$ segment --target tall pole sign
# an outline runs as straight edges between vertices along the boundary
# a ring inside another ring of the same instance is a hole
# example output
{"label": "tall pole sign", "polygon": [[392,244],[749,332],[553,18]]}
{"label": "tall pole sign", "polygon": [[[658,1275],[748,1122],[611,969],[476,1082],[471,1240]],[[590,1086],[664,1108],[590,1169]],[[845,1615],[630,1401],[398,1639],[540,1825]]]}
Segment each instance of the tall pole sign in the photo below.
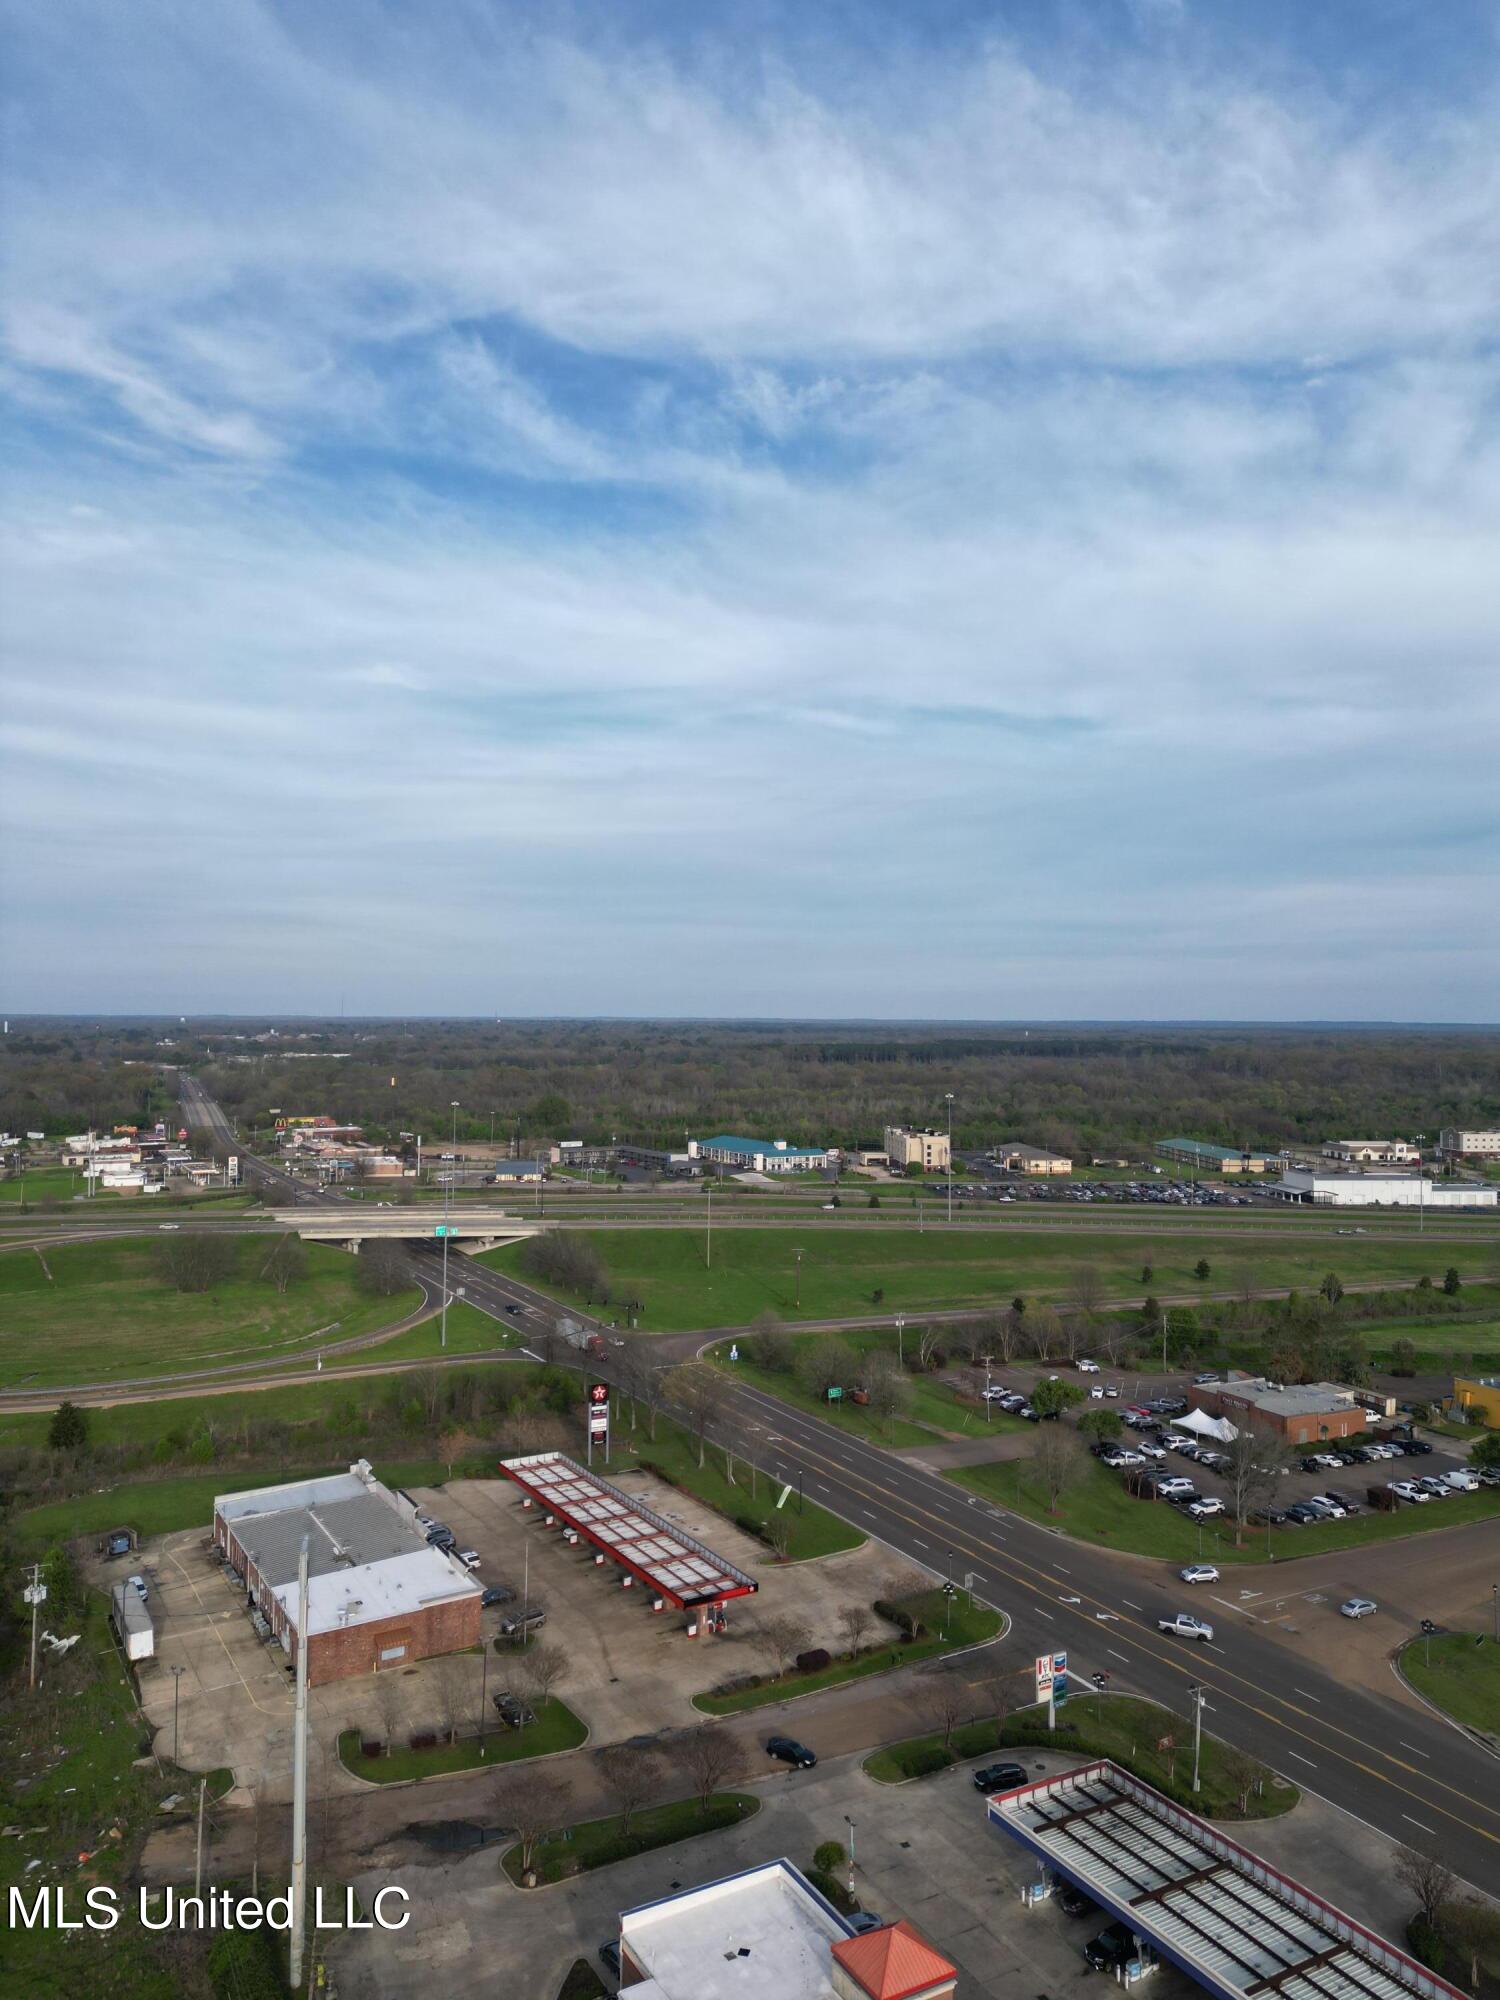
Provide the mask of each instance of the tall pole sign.
{"label": "tall pole sign", "polygon": [[601,1382],[589,1384],[586,1414],[588,1465],[592,1465],[592,1456],[595,1440],[600,1440],[607,1465],[609,1461],[610,1391],[608,1384]]}

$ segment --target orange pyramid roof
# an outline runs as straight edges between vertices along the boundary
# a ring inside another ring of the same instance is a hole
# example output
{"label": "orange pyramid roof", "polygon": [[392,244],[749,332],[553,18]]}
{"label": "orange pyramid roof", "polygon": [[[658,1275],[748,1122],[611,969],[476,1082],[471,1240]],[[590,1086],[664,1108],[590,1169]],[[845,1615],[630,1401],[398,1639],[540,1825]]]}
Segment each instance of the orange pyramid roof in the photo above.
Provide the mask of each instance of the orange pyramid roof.
{"label": "orange pyramid roof", "polygon": [[839,1941],[832,1946],[832,1955],[874,2000],[901,2000],[957,1978],[956,1968],[923,1940],[909,1923],[905,1919],[858,1936]]}

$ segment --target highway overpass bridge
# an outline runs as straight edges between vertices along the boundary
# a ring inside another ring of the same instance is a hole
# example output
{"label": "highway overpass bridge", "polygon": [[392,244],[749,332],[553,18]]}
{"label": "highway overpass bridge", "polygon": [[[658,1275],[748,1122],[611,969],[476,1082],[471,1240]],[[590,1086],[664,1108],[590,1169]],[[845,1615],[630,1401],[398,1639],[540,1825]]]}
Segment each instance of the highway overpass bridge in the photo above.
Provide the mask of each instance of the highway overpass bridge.
{"label": "highway overpass bridge", "polygon": [[362,1241],[389,1239],[406,1243],[447,1239],[468,1249],[487,1249],[537,1234],[539,1226],[535,1221],[524,1221],[491,1207],[452,1207],[446,1217],[427,1208],[373,1209],[353,1202],[326,1206],[303,1205],[267,1211],[276,1225],[309,1241],[338,1243],[357,1253]]}

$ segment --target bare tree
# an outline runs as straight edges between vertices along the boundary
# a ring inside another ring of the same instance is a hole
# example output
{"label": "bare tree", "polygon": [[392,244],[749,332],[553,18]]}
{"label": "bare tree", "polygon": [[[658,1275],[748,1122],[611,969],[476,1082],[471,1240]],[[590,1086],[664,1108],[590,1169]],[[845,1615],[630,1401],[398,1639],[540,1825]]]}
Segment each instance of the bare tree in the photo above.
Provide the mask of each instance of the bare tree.
{"label": "bare tree", "polygon": [[1047,1497],[1049,1511],[1056,1514],[1063,1494],[1081,1475],[1086,1460],[1078,1436],[1060,1423],[1041,1425],[1029,1454],[1029,1463],[1033,1474]]}
{"label": "bare tree", "polygon": [[526,1698],[535,1706],[540,1707],[552,1699],[556,1689],[571,1669],[571,1660],[565,1649],[558,1645],[539,1643],[531,1646],[519,1658],[511,1671]]}
{"label": "bare tree", "polygon": [[662,1766],[659,1752],[651,1745],[623,1743],[603,1748],[596,1760],[602,1782],[617,1810],[622,1835],[629,1836],[633,1815],[651,1800],[662,1782]]}
{"label": "bare tree", "polygon": [[470,1675],[466,1669],[466,1659],[460,1655],[445,1655],[434,1663],[437,1695],[448,1741],[453,1742],[457,1737],[460,1719],[465,1710]]}
{"label": "bare tree", "polygon": [[795,1372],[800,1382],[820,1400],[826,1400],[827,1391],[834,1387],[843,1387],[854,1381],[861,1371],[858,1357],[848,1343],[830,1334],[817,1338],[798,1354]]}
{"label": "bare tree", "polygon": [[1470,1989],[1477,1994],[1481,1989],[1481,1961],[1500,1957],[1500,1911],[1485,1898],[1465,1897],[1450,1904],[1445,1910],[1443,1925],[1447,1938],[1470,1959]]}
{"label": "bare tree", "polygon": [[859,1652],[864,1638],[874,1623],[872,1611],[861,1602],[843,1606],[839,1613],[839,1621],[843,1629],[847,1652],[852,1656]]}
{"label": "bare tree", "polygon": [[1248,1814],[1250,1799],[1261,1777],[1261,1768],[1251,1756],[1233,1746],[1224,1745],[1220,1763],[1224,1776],[1236,1798],[1241,1816]]}
{"label": "bare tree", "polygon": [[784,1510],[772,1509],[767,1518],[764,1531],[766,1539],[778,1561],[784,1562],[788,1555],[794,1531],[793,1519]]}
{"label": "bare tree", "polygon": [[669,1370],[664,1386],[667,1398],[675,1409],[680,1411],[697,1441],[699,1468],[705,1465],[708,1431],[722,1422],[727,1412],[731,1390],[721,1374],[707,1362],[691,1361]]}
{"label": "bare tree", "polygon": [[920,1703],[925,1714],[942,1733],[944,1748],[950,1747],[954,1730],[964,1718],[967,1705],[961,1686],[955,1676],[941,1671],[927,1680],[921,1688]]}
{"label": "bare tree", "polygon": [[674,1746],[674,1754],[688,1775],[702,1811],[706,1812],[715,1791],[733,1784],[745,1774],[747,1761],[742,1741],[720,1723],[713,1723],[691,1731]]}
{"label": "bare tree", "polygon": [[1234,1266],[1232,1276],[1232,1287],[1240,1302],[1248,1305],[1254,1301],[1262,1289],[1261,1274],[1257,1266],[1247,1260],[1240,1260]]}
{"label": "bare tree", "polygon": [[1090,1262],[1080,1262],[1070,1272],[1069,1287],[1072,1300],[1082,1312],[1091,1317],[1104,1302],[1105,1288],[1098,1266]]}
{"label": "bare tree", "polygon": [[1407,1846],[1397,1853],[1394,1870],[1398,1882],[1417,1899],[1420,1914],[1429,1928],[1438,1929],[1443,1914],[1454,1898],[1458,1884],[1456,1873],[1444,1862]]}
{"label": "bare tree", "polygon": [[1051,1359],[1060,1351],[1063,1338],[1063,1325],[1061,1317],[1055,1309],[1049,1306],[1036,1306],[1025,1315],[1025,1333],[1037,1358],[1044,1361]]}
{"label": "bare tree", "polygon": [[887,1356],[873,1359],[864,1380],[872,1417],[884,1426],[889,1437],[896,1418],[906,1406],[910,1396],[910,1380]]}
{"label": "bare tree", "polygon": [[807,1649],[810,1637],[809,1627],[793,1615],[780,1613],[761,1620],[754,1641],[772,1660],[779,1678],[798,1654]]}
{"label": "bare tree", "polygon": [[520,1863],[523,1874],[531,1871],[537,1846],[547,1835],[565,1826],[571,1817],[573,1802],[571,1790],[560,1778],[540,1768],[511,1767],[511,1771],[496,1789],[496,1815],[515,1829],[520,1852]]}
{"label": "bare tree", "polygon": [[981,1683],[981,1691],[984,1698],[984,1705],[995,1720],[997,1747],[1001,1740],[1012,1703],[1011,1677],[1005,1673],[997,1671],[985,1676]]}
{"label": "bare tree", "polygon": [[1269,1502],[1277,1492],[1280,1478],[1296,1461],[1295,1455],[1280,1439],[1246,1425],[1227,1446],[1226,1455],[1228,1463],[1220,1469],[1228,1489],[1229,1510],[1235,1522],[1237,1546],[1242,1542],[1244,1527],[1249,1516],[1256,1508]]}
{"label": "bare tree", "polygon": [[1022,1317],[1011,1311],[992,1315],[986,1324],[986,1340],[990,1351],[1002,1365],[1010,1365],[1019,1350]]}
{"label": "bare tree", "polygon": [[278,1293],[284,1295],[292,1284],[305,1276],[307,1268],[307,1256],[306,1247],[301,1238],[290,1232],[279,1237],[262,1267],[261,1275],[270,1281]]}
{"label": "bare tree", "polygon": [[206,1294],[230,1274],[237,1260],[237,1247],[231,1238],[203,1231],[189,1230],[160,1239],[154,1247],[160,1275],[181,1294]]}
{"label": "bare tree", "polygon": [[361,1289],[377,1297],[392,1297],[405,1289],[412,1283],[403,1246],[395,1240],[375,1238],[366,1240],[362,1245],[357,1258],[356,1277]]}

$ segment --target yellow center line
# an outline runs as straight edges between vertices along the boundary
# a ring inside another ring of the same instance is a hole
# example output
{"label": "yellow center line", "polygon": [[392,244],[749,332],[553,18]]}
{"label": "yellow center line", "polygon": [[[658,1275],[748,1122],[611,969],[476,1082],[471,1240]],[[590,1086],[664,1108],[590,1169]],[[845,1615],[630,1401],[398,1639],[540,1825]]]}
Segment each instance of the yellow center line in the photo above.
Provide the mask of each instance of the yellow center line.
{"label": "yellow center line", "polygon": [[[1214,1674],[1227,1676],[1225,1683],[1214,1682],[1217,1691],[1280,1728],[1384,1784],[1400,1790],[1395,1778],[1332,1744],[1334,1735],[1358,1745],[1361,1739],[1282,1697],[1273,1695],[1244,1676],[1218,1664],[1205,1662],[1201,1670],[1191,1669],[1155,1642],[1155,1636],[1119,1618],[1110,1605],[1021,1558],[975,1545],[943,1517],[922,1507],[914,1514],[848,1466],[821,1455],[815,1448],[798,1443],[796,1447],[831,1473],[858,1485],[887,1511],[915,1526],[936,1527],[951,1545],[1006,1573],[1010,1581],[1038,1598],[1057,1602],[1056,1592],[1080,1597],[1080,1606],[1062,1605],[1083,1619],[1083,1604],[1107,1611],[1135,1645],[1189,1681],[1208,1682]],[[1470,1808],[1500,1819],[1495,1807],[1379,1748],[1374,1751],[1398,1771],[1447,1792]],[[1423,1799],[1430,1808],[1500,1846],[1500,1835],[1431,1799]],[[1257,1697],[1274,1701],[1280,1709],[1318,1726],[1316,1732],[1302,1729],[1236,1691],[1243,1686]],[[758,1397],[775,1409],[774,1399],[757,1390],[741,1388],[741,1396]]]}

